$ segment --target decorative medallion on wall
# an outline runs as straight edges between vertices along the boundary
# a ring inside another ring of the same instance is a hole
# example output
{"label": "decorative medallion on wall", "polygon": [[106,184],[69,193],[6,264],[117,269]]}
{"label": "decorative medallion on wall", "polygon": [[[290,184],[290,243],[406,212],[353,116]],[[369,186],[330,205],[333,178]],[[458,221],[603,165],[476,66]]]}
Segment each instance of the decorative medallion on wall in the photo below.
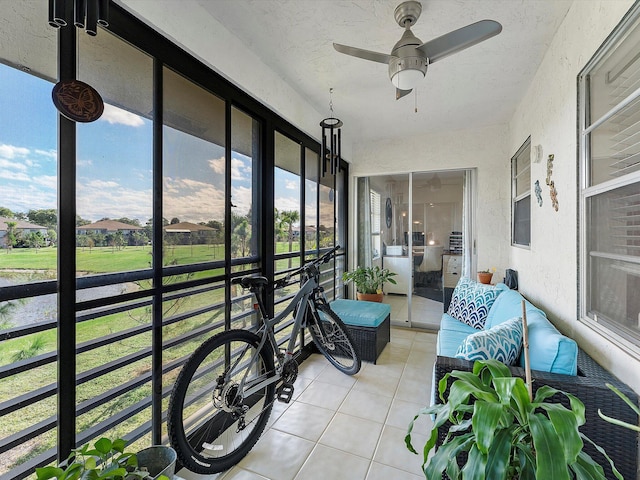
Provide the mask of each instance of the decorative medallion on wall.
{"label": "decorative medallion on wall", "polygon": [[73,121],[86,123],[95,121],[101,116],[104,110],[104,106],[103,101],[99,93],[91,86],[79,80],[59,81],[54,87],[52,91],[52,96],[53,102],[59,112],[67,118]]}
{"label": "decorative medallion on wall", "polygon": [[547,162],[547,171],[546,184],[549,186],[550,190],[551,203],[553,208],[557,212],[559,208],[559,205],[557,197],[557,192],[554,181],[551,178],[553,168],[554,154],[549,154]]}
{"label": "decorative medallion on wall", "polygon": [[543,201],[541,193],[542,193],[542,189],[540,185],[539,180],[535,180],[535,191],[536,197],[538,204],[541,207],[543,205]]}
{"label": "decorative medallion on wall", "polygon": [[386,200],[385,210],[385,214],[386,224],[387,228],[391,228],[392,222],[392,217],[393,213],[391,197],[390,199],[389,196]]}

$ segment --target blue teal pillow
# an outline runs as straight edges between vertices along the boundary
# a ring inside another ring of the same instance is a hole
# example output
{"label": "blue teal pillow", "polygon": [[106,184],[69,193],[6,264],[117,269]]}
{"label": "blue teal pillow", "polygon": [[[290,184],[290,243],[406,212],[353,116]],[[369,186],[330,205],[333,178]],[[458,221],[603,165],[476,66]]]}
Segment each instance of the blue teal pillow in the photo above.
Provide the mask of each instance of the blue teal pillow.
{"label": "blue teal pillow", "polygon": [[499,287],[478,283],[463,276],[458,282],[453,292],[451,301],[447,313],[457,320],[477,329],[483,329],[490,309],[495,300],[502,291]]}
{"label": "blue teal pillow", "polygon": [[507,365],[515,365],[519,357],[522,346],[523,336],[523,329],[521,317],[515,317],[487,330],[481,331],[467,336],[458,349],[455,356],[457,358],[462,358],[470,361],[492,359],[498,360]]}

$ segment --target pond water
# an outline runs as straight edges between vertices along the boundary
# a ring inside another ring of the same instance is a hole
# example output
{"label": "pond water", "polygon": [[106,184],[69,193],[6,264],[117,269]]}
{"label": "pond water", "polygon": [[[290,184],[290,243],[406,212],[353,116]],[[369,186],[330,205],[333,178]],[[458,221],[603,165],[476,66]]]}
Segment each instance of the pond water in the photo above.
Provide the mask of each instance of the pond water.
{"label": "pond water", "polygon": [[[16,306],[9,311],[8,319],[11,323],[10,328],[27,325],[40,322],[55,320],[57,317],[57,294],[52,294],[29,298],[13,302]],[[77,301],[83,301],[117,295],[127,292],[127,286],[122,284],[112,285],[92,288],[78,291],[76,295]],[[17,281],[0,275],[0,287],[15,285],[21,283]]]}

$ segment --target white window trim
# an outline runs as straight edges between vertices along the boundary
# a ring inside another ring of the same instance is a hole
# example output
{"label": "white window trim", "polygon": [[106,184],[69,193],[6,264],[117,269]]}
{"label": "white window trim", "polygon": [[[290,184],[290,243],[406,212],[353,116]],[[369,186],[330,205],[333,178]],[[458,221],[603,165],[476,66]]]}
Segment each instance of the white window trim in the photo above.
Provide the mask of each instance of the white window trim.
{"label": "white window trim", "polygon": [[[531,162],[530,158],[528,167],[517,175],[514,176],[513,165],[515,160],[527,147],[531,147],[531,137],[529,136],[518,149],[515,154],[511,158],[510,164],[511,170],[510,174],[511,184],[511,223],[510,227],[511,231],[510,235],[511,239],[511,246],[527,250],[531,250],[531,225],[532,209],[530,203],[530,209],[529,226],[530,230],[529,239],[529,244],[516,243],[515,238],[515,204],[520,201],[528,197],[531,197]],[[519,195],[514,197],[514,193],[516,188],[516,178],[526,172],[529,172],[529,189]]]}
{"label": "white window trim", "polygon": [[[640,3],[636,3],[629,11],[578,75],[578,137],[579,169],[578,182],[579,199],[578,212],[579,217],[578,234],[579,243],[578,250],[578,318],[580,322],[586,325],[635,358],[640,360],[640,349],[637,343],[630,341],[614,330],[598,322],[597,314],[592,318],[587,313],[586,289],[587,281],[587,274],[586,263],[588,259],[587,245],[586,210],[587,200],[591,197],[621,187],[640,182],[640,172],[629,174],[624,177],[616,178],[588,187],[588,169],[589,153],[588,144],[585,140],[588,134],[614,116],[640,96],[640,88],[636,89],[624,100],[615,106],[590,125],[586,126],[587,110],[588,105],[587,98],[586,77],[603,58],[608,55],[619,40],[627,34],[632,26],[640,17]],[[631,262],[640,264],[639,260]],[[612,254],[606,257],[611,258]]]}

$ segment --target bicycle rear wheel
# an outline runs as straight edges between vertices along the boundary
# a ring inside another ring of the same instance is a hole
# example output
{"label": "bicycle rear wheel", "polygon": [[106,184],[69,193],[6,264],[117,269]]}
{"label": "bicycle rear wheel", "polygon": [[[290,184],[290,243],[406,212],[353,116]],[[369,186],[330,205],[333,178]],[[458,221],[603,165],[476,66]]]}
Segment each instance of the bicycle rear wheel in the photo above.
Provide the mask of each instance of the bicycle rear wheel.
{"label": "bicycle rear wheel", "polygon": [[[274,357],[270,345],[266,343],[252,364],[260,339],[255,333],[243,330],[231,330],[213,336],[196,349],[179,374],[171,395],[168,410],[168,430],[171,443],[177,452],[179,461],[192,472],[210,474],[226,470],[239,462],[254,446],[266,426],[275,399],[275,383],[271,383],[252,393],[247,391],[251,386],[274,375]],[[244,378],[244,389],[240,386]]]}
{"label": "bicycle rear wheel", "polygon": [[345,374],[352,375],[358,372],[361,366],[361,359],[351,336],[343,322],[335,312],[327,304],[316,304],[308,309],[307,325],[313,340],[320,351],[334,366]]}

